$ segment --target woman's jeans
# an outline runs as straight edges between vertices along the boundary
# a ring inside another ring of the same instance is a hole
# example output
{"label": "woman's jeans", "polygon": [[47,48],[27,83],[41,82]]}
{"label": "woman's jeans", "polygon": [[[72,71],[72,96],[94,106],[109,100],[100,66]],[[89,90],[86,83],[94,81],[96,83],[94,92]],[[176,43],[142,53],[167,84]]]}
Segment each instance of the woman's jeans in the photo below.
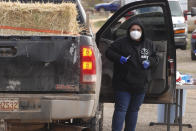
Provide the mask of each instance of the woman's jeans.
{"label": "woman's jeans", "polygon": [[136,94],[132,94],[128,92],[118,91],[116,91],[115,98],[115,108],[113,116],[112,125],[112,131],[122,131],[124,120],[125,122],[125,127],[124,131],[135,131],[138,116],[138,112],[140,107],[143,102],[145,95],[145,93]]}

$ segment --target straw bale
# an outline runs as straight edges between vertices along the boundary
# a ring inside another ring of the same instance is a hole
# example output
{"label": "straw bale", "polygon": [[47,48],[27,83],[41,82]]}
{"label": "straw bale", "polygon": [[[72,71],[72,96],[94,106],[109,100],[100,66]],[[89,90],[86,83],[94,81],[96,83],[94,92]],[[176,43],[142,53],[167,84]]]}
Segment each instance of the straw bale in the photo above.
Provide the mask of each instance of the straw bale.
{"label": "straw bale", "polygon": [[[9,2],[0,2],[0,26],[8,26],[15,27],[32,29],[47,30],[51,30],[58,31],[62,32],[61,36],[62,35],[66,35],[63,32],[65,33],[77,34],[80,32],[80,28],[78,23],[77,18],[78,13],[77,12],[76,5],[73,3],[63,3],[59,4],[49,3],[31,3]],[[21,31],[9,29],[0,29],[0,35],[52,35],[54,34],[36,32],[28,31]]]}

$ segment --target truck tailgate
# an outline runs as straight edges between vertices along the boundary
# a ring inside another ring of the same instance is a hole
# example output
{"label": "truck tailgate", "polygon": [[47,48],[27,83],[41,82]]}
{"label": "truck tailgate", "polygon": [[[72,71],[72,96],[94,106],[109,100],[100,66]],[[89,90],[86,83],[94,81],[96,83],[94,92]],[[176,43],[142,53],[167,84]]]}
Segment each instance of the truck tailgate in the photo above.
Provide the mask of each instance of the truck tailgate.
{"label": "truck tailgate", "polygon": [[80,52],[79,44],[79,38],[71,36],[42,36],[24,37],[9,36],[5,37],[0,37],[0,91],[3,92],[38,92],[76,92],[79,90],[80,74],[80,60],[79,56]]}

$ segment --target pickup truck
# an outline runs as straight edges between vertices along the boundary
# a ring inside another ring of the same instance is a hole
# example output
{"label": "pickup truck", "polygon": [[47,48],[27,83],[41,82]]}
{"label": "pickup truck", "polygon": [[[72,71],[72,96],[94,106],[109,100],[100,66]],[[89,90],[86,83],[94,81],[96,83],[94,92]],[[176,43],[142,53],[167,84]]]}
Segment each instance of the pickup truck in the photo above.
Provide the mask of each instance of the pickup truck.
{"label": "pickup truck", "polygon": [[[37,129],[38,128],[51,130],[56,128],[60,125],[82,126],[84,125],[94,131],[98,131],[97,127],[99,127],[96,121],[97,109],[102,109],[101,105],[99,106],[99,96],[100,92],[102,64],[101,60],[101,56],[94,39],[93,33],[90,31],[81,31],[79,35],[53,36],[47,34],[39,36],[30,36],[6,35],[0,36],[0,86],[0,125],[1,131],[7,131],[7,129],[14,131],[22,129],[26,127],[33,129]],[[76,4],[78,12],[78,20],[81,25],[87,26],[86,14],[79,0],[65,0],[65,2],[72,2]],[[60,0],[55,2],[59,3],[63,1]],[[27,3],[31,1],[23,1]],[[62,126],[61,126],[61,128],[67,128]]]}
{"label": "pickup truck", "polygon": [[[127,29],[131,21],[135,19],[139,19],[144,24],[146,37],[152,40],[156,47],[160,59],[158,67],[152,73],[153,78],[149,85],[145,100],[145,103],[151,103],[155,104],[166,103],[175,103],[176,79],[176,60],[174,36],[172,21],[169,5],[167,0],[152,0],[148,1],[144,0],[125,5],[121,8],[112,16],[108,20],[100,29],[96,34],[96,39],[91,31],[81,31],[80,35],[58,36],[0,36],[0,90],[0,131],[17,131],[25,128],[38,129],[38,127],[45,130],[54,130],[60,128],[64,130],[70,127],[75,131],[78,126],[82,127],[86,127],[92,131],[103,131],[103,103],[114,103],[114,93],[112,87],[113,64],[105,56],[105,51],[113,41],[126,35]],[[65,0],[76,3],[79,15],[78,16],[79,23],[83,25],[87,24],[85,13],[79,0]],[[160,11],[144,13],[140,13],[137,11],[147,7],[152,7],[159,8]],[[148,52],[143,52],[144,55]]]}

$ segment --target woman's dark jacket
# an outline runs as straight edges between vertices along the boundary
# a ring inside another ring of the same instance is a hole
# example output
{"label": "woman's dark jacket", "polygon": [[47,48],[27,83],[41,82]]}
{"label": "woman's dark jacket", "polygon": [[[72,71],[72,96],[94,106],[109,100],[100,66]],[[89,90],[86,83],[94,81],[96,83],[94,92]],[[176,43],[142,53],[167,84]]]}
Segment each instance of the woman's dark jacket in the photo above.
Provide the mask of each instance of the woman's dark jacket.
{"label": "woman's dark jacket", "polygon": [[[138,21],[134,21],[130,26],[127,33],[127,37],[122,38],[112,43],[110,47],[106,50],[106,57],[111,60],[114,64],[113,77],[113,86],[115,90],[128,91],[135,93],[142,93],[146,91],[146,87],[147,83],[151,80],[151,71],[158,63],[159,59],[157,55],[156,56],[156,51],[154,46],[151,40],[146,39],[144,35],[144,32],[142,24]],[[141,41],[138,42],[131,39],[129,33],[129,31],[130,27],[134,24],[135,24],[139,25],[142,29],[142,34]],[[142,63],[143,61],[148,59],[150,62],[150,66],[148,69],[144,69]],[[130,57],[127,63],[123,64],[120,63],[120,60],[121,56],[127,57],[130,56]]]}

